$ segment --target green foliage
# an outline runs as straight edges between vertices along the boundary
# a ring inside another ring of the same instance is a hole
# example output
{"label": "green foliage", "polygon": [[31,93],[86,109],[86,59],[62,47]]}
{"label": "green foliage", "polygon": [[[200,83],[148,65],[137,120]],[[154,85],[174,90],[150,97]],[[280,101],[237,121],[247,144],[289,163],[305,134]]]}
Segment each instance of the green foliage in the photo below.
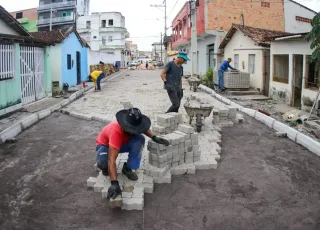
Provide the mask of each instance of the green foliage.
{"label": "green foliage", "polygon": [[201,84],[202,84],[208,87],[212,88],[213,86],[213,69],[211,68],[209,68],[206,73],[206,75],[202,76],[200,80],[201,80]]}
{"label": "green foliage", "polygon": [[311,41],[311,44],[310,48],[315,51],[313,51],[312,56],[311,58],[313,62],[320,62],[320,13],[318,13],[313,19],[311,25],[312,25],[312,29],[308,35],[307,34],[306,39],[308,42]]}

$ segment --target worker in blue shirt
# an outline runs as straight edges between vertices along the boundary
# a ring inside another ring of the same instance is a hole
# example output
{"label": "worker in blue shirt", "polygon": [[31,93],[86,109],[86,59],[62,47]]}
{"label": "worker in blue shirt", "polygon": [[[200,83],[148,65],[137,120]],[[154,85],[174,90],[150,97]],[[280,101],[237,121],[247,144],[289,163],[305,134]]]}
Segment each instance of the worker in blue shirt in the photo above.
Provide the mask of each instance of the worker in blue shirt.
{"label": "worker in blue shirt", "polygon": [[228,70],[228,68],[229,68],[233,70],[238,70],[230,66],[230,64],[232,60],[231,58],[228,58],[228,60],[225,60],[221,65],[218,71],[219,80],[218,87],[219,89],[223,89],[224,87],[224,72]]}

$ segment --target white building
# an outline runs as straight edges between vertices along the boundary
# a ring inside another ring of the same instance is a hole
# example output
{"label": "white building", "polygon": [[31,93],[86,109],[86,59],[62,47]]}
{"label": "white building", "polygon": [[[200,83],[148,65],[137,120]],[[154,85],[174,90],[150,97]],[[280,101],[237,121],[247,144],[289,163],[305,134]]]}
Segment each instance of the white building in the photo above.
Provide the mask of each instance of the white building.
{"label": "white building", "polygon": [[286,1],[285,1],[284,7],[285,27],[285,32],[296,33],[302,33],[309,32],[312,28],[311,24],[311,20],[316,14],[316,12],[302,5],[297,2],[290,0]]}
{"label": "white building", "polygon": [[[280,100],[289,105],[298,107],[303,106],[303,98],[310,97],[308,98],[314,101],[320,86],[320,69],[316,67],[315,63],[310,62],[310,58],[312,51],[310,48],[310,43],[305,41],[305,33],[283,37],[275,38],[271,43],[270,53],[271,55],[271,63],[270,70],[271,74],[270,83],[270,95],[273,99]],[[319,97],[316,109],[320,109]]]}
{"label": "white building", "polygon": [[[160,42],[156,42],[152,44],[152,49],[151,58],[154,60],[159,61],[164,61],[165,48],[164,45],[163,46]],[[161,59],[162,56],[162,60]]]}
{"label": "white building", "polygon": [[127,58],[128,52],[126,52],[125,39],[129,37],[129,33],[125,27],[125,17],[121,13],[117,12],[103,12],[101,13],[93,13],[89,16],[83,16],[78,18],[77,23],[77,29],[81,37],[87,41],[90,46],[92,51],[103,53],[104,56],[108,63],[120,62],[122,67],[125,65]]}
{"label": "white building", "polygon": [[231,58],[234,60],[230,65],[237,69],[241,71],[250,73],[250,86],[255,89],[259,90],[266,95],[270,94],[269,93],[269,82],[270,76],[269,72],[270,68],[270,37],[277,36],[282,36],[290,34],[288,33],[279,31],[275,31],[239,25],[234,24],[227,34],[224,39],[221,43],[219,49],[223,50],[224,54],[224,59]]}

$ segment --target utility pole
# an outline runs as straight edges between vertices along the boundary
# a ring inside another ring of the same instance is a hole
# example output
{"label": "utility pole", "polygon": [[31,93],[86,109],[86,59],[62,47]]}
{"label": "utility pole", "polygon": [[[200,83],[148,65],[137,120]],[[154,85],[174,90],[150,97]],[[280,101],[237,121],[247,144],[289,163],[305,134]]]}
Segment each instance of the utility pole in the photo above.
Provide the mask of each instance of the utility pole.
{"label": "utility pole", "polygon": [[[163,3],[163,5],[149,5],[152,7],[164,7],[164,11],[165,15],[164,20],[165,20],[164,24],[165,22],[164,31],[164,36],[166,39],[167,35],[167,0],[164,0]],[[162,60],[164,63],[164,65],[167,61],[167,48],[165,45],[164,60],[164,61],[162,59],[162,52],[161,55],[161,62]],[[161,51],[162,49],[162,42],[161,44]],[[162,34],[161,36],[161,42],[162,40]]]}
{"label": "utility pole", "polygon": [[161,51],[160,50],[161,54],[161,60],[159,61],[163,62],[162,57],[162,31],[161,34],[161,39],[160,43]]}
{"label": "utility pole", "polygon": [[50,13],[50,31],[52,31],[52,4],[51,2]]}
{"label": "utility pole", "polygon": [[190,6],[191,16],[191,31],[192,29],[191,37],[191,41],[192,59],[192,76],[197,76],[198,73],[197,72],[198,61],[197,54],[197,34],[196,15],[196,1],[192,0],[189,1]]}

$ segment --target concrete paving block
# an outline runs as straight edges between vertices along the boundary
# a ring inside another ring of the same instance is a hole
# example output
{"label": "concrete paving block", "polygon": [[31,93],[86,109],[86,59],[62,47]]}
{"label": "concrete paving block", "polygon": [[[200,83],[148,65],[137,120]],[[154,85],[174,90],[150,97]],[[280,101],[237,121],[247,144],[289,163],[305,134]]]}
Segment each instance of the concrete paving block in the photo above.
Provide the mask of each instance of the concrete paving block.
{"label": "concrete paving block", "polygon": [[180,158],[179,161],[179,165],[181,165],[185,163],[185,159],[183,158],[184,159]]}
{"label": "concrete paving block", "polygon": [[157,167],[159,167],[159,162],[157,161],[151,161],[151,165]]}
{"label": "concrete paving block", "polygon": [[179,162],[174,162],[171,164],[171,168],[176,167],[179,165]]}
{"label": "concrete paving block", "polygon": [[194,159],[194,162],[200,161],[200,156],[194,156],[193,161]]}
{"label": "concrete paving block", "polygon": [[238,114],[237,113],[236,118],[235,120],[239,123],[243,123],[245,120],[242,114]]}
{"label": "concrete paving block", "polygon": [[185,158],[184,162],[186,163],[184,164],[190,164],[194,162],[193,156],[192,158]]}
{"label": "concrete paving block", "polygon": [[287,134],[288,138],[294,141],[296,141],[297,135],[298,135],[298,131],[278,121],[275,121],[273,124],[273,129],[277,131],[278,132],[288,133]]}
{"label": "concrete paving block", "polygon": [[231,121],[221,121],[220,119],[219,126],[220,126],[224,128],[225,127],[231,127],[235,124]]}
{"label": "concrete paving block", "polygon": [[87,179],[87,187],[92,188],[93,188],[95,184],[97,181],[97,179],[93,177],[89,177],[89,179]]}
{"label": "concrete paving block", "polygon": [[162,123],[167,123],[165,124],[170,123],[170,119],[173,117],[165,114],[161,114],[157,116],[157,124]]}
{"label": "concrete paving block", "polygon": [[153,154],[151,153],[149,157],[151,157],[152,162],[153,161],[157,161],[158,162],[159,160],[159,156],[155,154]]}
{"label": "concrete paving block", "polygon": [[51,110],[49,109],[46,109],[42,110],[37,113],[40,120],[41,119],[42,119],[50,115],[51,114]]}
{"label": "concrete paving block", "polygon": [[17,123],[9,127],[1,132],[0,133],[0,143],[4,143],[7,139],[10,139],[15,137],[22,132],[22,128],[21,123],[20,121],[19,123]]}
{"label": "concrete paving block", "polygon": [[123,201],[122,210],[143,210],[144,204],[144,199],[142,198],[124,198],[122,199]]}
{"label": "concrete paving block", "polygon": [[193,152],[193,156],[196,157],[200,156],[201,154],[202,153],[198,150],[194,150]]}
{"label": "concrete paving block", "polygon": [[159,161],[158,159],[159,163],[163,163],[167,161],[168,157],[168,155],[166,154],[159,156]]}
{"label": "concrete paving block", "polygon": [[94,188],[93,186],[95,192],[101,192],[104,188],[108,188],[109,187],[107,183],[102,182],[98,182],[94,184]]}
{"label": "concrete paving block", "polygon": [[154,183],[157,184],[169,184],[171,183],[171,179],[172,175],[170,171],[168,171],[165,176],[161,177],[155,177],[154,179]]}
{"label": "concrete paving block", "polygon": [[179,149],[184,149],[185,147],[185,143],[180,143],[179,145]]}
{"label": "concrete paving block", "polygon": [[215,108],[213,108],[212,113],[213,115],[217,115],[218,117],[219,113],[219,109]]}
{"label": "concrete paving block", "polygon": [[199,141],[197,140],[192,140],[192,146],[200,144],[199,143]]}
{"label": "concrete paving block", "polygon": [[132,194],[132,198],[144,198],[144,188],[138,187],[136,185],[136,188],[135,186]]}
{"label": "concrete paving block", "polygon": [[180,156],[179,155],[175,155],[173,158],[173,162],[178,162],[180,160]]}
{"label": "concrete paving block", "polygon": [[191,147],[192,145],[192,141],[191,140],[187,140],[186,142],[185,140],[185,147]]}
{"label": "concrete paving block", "polygon": [[194,152],[192,151],[188,152],[185,153],[185,158],[193,158],[194,156]]}
{"label": "concrete paving block", "polygon": [[184,125],[180,124],[178,127],[178,131],[180,131],[187,134],[191,134],[194,133],[194,128],[188,125]]}
{"label": "concrete paving block", "polygon": [[186,147],[185,149],[185,153],[189,152],[193,152],[193,147],[191,145],[190,147]]}
{"label": "concrete paving block", "polygon": [[186,164],[187,172],[187,174],[195,174],[196,173],[196,169],[194,164],[193,163],[191,164]]}
{"label": "concrete paving block", "polygon": [[136,186],[140,187],[138,186],[142,186],[144,189],[144,193],[153,193],[154,188],[154,184],[152,183],[144,183],[140,184],[136,184]]}
{"label": "concrete paving block", "polygon": [[237,112],[237,107],[231,106],[227,107],[229,108],[229,112],[228,117],[230,120],[234,120],[236,118]]}
{"label": "concrete paving block", "polygon": [[185,152],[185,148],[181,149],[178,150],[179,154],[179,155],[183,155]]}
{"label": "concrete paving block", "polygon": [[208,161],[203,161],[202,160],[194,162],[194,164],[197,170],[203,170],[210,169],[210,165]]}
{"label": "concrete paving block", "polygon": [[309,150],[314,153],[318,156],[320,156],[320,143],[309,137],[301,133],[298,133],[297,138],[296,136],[296,141],[299,145],[300,144]]}
{"label": "concrete paving block", "polygon": [[191,140],[198,140],[199,138],[199,134],[198,133],[194,133],[192,134],[191,135]]}
{"label": "concrete paving block", "polygon": [[262,113],[258,112],[256,112],[254,118],[259,121],[263,123],[269,127],[270,128],[272,128],[275,121],[275,119]]}
{"label": "concrete paving block", "polygon": [[186,164],[181,164],[183,165],[179,165],[171,169],[171,174],[174,175],[181,175],[187,173],[187,169],[185,165]]}
{"label": "concrete paving block", "polygon": [[112,208],[122,208],[123,204],[123,203],[121,195],[118,195],[115,199],[111,198],[109,201],[109,207]]}
{"label": "concrete paving block", "polygon": [[29,116],[21,121],[21,126],[23,130],[28,128],[39,121],[39,119],[38,114],[33,114]]}
{"label": "concrete paving block", "polygon": [[172,151],[168,153],[167,154],[167,159],[172,159],[173,158],[173,154]]}
{"label": "concrete paving block", "polygon": [[219,111],[219,117],[228,117],[229,111],[229,109],[227,108],[220,108]]}
{"label": "concrete paving block", "polygon": [[122,192],[122,198],[132,198],[133,193],[131,192]]}
{"label": "concrete paving block", "polygon": [[159,144],[155,142],[151,139],[148,141],[148,146],[147,144],[148,148],[157,149],[158,149]]}

